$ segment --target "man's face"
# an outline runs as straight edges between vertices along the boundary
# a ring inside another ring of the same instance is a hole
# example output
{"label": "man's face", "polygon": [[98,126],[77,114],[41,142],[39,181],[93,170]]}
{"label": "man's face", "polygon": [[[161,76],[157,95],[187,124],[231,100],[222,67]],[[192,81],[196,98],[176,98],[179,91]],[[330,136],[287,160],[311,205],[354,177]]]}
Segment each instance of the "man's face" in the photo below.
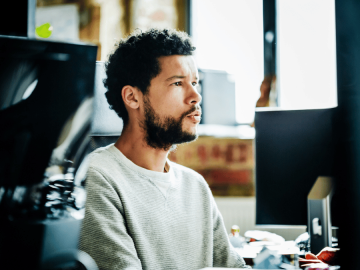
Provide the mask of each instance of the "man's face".
{"label": "man's face", "polygon": [[196,88],[198,81],[198,72],[193,57],[189,56],[174,55],[160,57],[159,60],[161,71],[151,82],[149,89],[143,100],[144,106],[144,119],[142,125],[146,132],[146,140],[148,145],[154,148],[160,148],[167,150],[173,145],[191,141],[197,139],[197,125],[199,124],[201,116],[201,110],[199,105],[201,97]]}

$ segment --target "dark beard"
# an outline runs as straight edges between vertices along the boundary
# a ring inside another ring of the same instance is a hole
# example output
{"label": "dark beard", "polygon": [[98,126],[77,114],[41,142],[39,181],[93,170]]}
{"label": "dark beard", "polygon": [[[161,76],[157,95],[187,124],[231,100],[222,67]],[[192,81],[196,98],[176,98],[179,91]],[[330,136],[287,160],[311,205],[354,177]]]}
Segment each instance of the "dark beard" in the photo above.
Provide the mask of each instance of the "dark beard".
{"label": "dark beard", "polygon": [[174,145],[192,141],[197,139],[198,135],[187,132],[182,130],[182,122],[185,117],[199,108],[194,106],[192,109],[182,114],[178,120],[173,117],[168,116],[163,119],[155,112],[150,103],[149,99],[145,95],[144,100],[144,104],[145,120],[140,124],[146,133],[146,141],[149,146],[156,149],[162,149],[167,151]]}

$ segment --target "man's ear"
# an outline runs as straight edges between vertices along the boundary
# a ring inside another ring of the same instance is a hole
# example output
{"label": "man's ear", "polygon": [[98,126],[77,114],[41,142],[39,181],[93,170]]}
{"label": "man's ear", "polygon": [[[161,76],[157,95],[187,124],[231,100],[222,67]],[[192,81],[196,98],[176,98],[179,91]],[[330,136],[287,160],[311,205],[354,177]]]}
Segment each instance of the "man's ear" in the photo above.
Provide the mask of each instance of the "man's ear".
{"label": "man's ear", "polygon": [[130,107],[132,109],[138,109],[139,107],[139,99],[140,91],[138,88],[128,85],[127,85],[122,88],[122,98],[126,106]]}

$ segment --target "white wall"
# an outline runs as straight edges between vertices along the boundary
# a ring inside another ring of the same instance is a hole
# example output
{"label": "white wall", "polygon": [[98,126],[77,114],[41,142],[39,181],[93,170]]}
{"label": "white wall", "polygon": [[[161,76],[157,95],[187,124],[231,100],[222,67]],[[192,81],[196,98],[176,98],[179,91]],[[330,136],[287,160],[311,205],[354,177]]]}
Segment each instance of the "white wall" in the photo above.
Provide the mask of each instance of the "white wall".
{"label": "white wall", "polygon": [[306,231],[306,226],[294,226],[286,228],[279,226],[257,227],[255,224],[255,211],[256,201],[255,197],[215,197],[216,203],[223,217],[226,229],[229,234],[232,225],[238,225],[240,228],[240,234],[243,235],[248,230],[262,230],[271,232],[279,235],[285,238],[285,240],[295,240],[298,236]]}

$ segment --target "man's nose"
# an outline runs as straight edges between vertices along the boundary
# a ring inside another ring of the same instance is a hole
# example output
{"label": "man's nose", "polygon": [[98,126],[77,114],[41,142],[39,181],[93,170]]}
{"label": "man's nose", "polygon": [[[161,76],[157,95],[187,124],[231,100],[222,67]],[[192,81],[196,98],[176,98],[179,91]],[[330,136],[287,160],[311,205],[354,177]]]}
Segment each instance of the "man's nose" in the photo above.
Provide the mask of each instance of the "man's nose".
{"label": "man's nose", "polygon": [[200,103],[202,99],[202,97],[198,91],[196,86],[191,85],[190,92],[189,91],[188,101],[187,103],[194,105]]}

